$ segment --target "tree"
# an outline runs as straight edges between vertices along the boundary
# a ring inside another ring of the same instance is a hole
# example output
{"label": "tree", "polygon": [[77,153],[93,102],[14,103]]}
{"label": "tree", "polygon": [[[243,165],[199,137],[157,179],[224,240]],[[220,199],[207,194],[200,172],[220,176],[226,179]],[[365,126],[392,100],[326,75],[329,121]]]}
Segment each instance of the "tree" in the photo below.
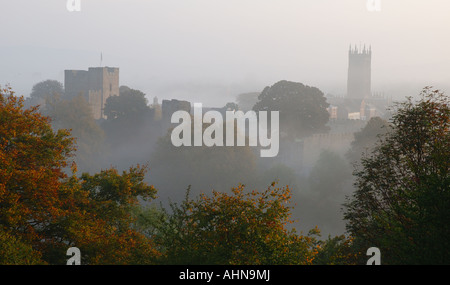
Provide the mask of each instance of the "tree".
{"label": "tree", "polygon": [[141,207],[138,198],[145,202],[154,199],[156,194],[156,189],[144,182],[147,166],[130,167],[129,171],[123,171],[121,175],[116,169],[103,170],[93,175],[84,172],[80,178],[74,178],[69,185],[73,189],[79,189],[83,199],[78,199],[76,212],[63,222],[64,226],[61,230],[68,242],[77,247],[83,252],[84,264],[152,264],[159,254],[155,249],[154,243],[135,227],[138,218],[134,215],[137,207]]}
{"label": "tree", "polygon": [[54,97],[48,99],[45,110],[43,113],[51,118],[52,127],[56,130],[61,129],[69,129],[76,140],[75,143],[77,148],[75,161],[81,171],[95,171],[101,168],[99,164],[101,157],[105,152],[105,136],[104,132],[96,122],[92,114],[90,105],[83,96],[77,96],[69,99]]}
{"label": "tree", "polygon": [[[159,255],[154,249],[152,241],[134,227],[135,219],[132,208],[138,206],[138,198],[149,201],[155,197],[156,189],[143,181],[148,167],[132,167],[120,175],[116,169],[105,170],[93,175],[85,173],[80,177],[76,176],[76,163],[69,164],[74,151],[73,140],[68,131],[64,129],[53,130],[49,118],[37,112],[37,107],[23,109],[23,97],[16,97],[11,89],[7,88],[0,91],[0,239],[1,243],[0,252],[5,255],[0,258],[0,262],[19,264],[64,264],[66,260],[66,250],[72,246],[80,247],[84,264],[137,264],[150,263]],[[71,164],[71,172],[67,173],[63,170]]]}
{"label": "tree", "polygon": [[212,197],[201,194],[196,200],[190,200],[188,191],[185,199],[181,205],[173,204],[171,212],[166,214],[162,224],[155,238],[162,247],[163,255],[160,263],[167,264],[206,264],[239,265],[298,264],[311,264],[317,251],[316,242],[314,235],[318,233],[317,229],[312,230],[308,236],[297,235],[295,229],[289,230],[285,226],[290,223],[290,191],[288,187],[278,188],[273,184],[267,190],[246,192],[243,185],[233,188],[231,194],[213,191]]}
{"label": "tree", "polygon": [[[144,93],[138,90],[132,89],[126,86],[120,86],[120,95],[109,97],[106,101],[104,112],[107,117],[106,121],[102,122],[101,127],[104,131],[108,142],[111,147],[111,152],[117,154],[126,152],[128,157],[142,156],[142,153],[146,151],[150,148],[149,141],[153,141],[154,134],[149,131],[154,130],[153,117],[153,110],[147,104],[147,100]],[[131,154],[131,145],[136,151]],[[125,157],[120,157],[121,160],[126,159]],[[147,150],[140,149],[144,146]]]}
{"label": "tree", "polygon": [[42,99],[46,99],[47,97],[51,97],[56,95],[57,94],[61,96],[63,96],[65,92],[64,91],[63,84],[60,82],[56,80],[52,80],[48,80],[42,81],[38,83],[33,86],[30,95],[31,98]]}
{"label": "tree", "polygon": [[270,87],[266,87],[258,97],[258,102],[254,105],[253,110],[258,111],[279,111],[280,119],[280,131],[282,135],[292,140],[298,138],[303,138],[315,133],[325,132],[328,131],[327,123],[329,119],[329,114],[326,108],[329,106],[322,91],[315,87],[306,86],[301,83],[286,81],[279,81]]}
{"label": "tree", "polygon": [[346,154],[347,159],[352,163],[356,163],[359,162],[364,153],[370,153],[373,148],[378,141],[378,137],[384,135],[390,131],[390,127],[389,123],[385,120],[379,117],[374,117],[369,120],[364,128],[360,131],[354,134],[354,140],[351,144],[351,148],[349,150]]}
{"label": "tree", "polygon": [[361,257],[361,252],[354,252],[353,242],[353,238],[340,235],[332,238],[329,236],[326,240],[318,242],[318,252],[313,262],[314,265],[353,265],[357,264],[357,260]]}
{"label": "tree", "polygon": [[119,90],[120,96],[112,96],[107,99],[104,109],[104,113],[108,120],[133,120],[131,121],[138,120],[144,115],[150,111],[148,106],[148,102],[143,92],[138,90],[132,89],[126,86],[121,86]]}
{"label": "tree", "polygon": [[45,264],[41,259],[41,253],[34,250],[30,244],[25,243],[18,238],[13,234],[7,232],[0,228],[0,265],[15,265],[19,264],[26,265],[34,265]]}
{"label": "tree", "polygon": [[58,130],[55,134],[49,123],[49,118],[43,116],[37,112],[37,107],[23,110],[24,97],[15,97],[13,91],[9,88],[1,90],[0,97],[0,226],[7,231],[12,231],[21,241],[32,245],[34,249],[39,251],[48,243],[52,243],[51,233],[49,233],[49,227],[68,213],[63,209],[66,201],[59,198],[64,194],[60,188],[60,181],[66,178],[63,168],[67,166],[67,159],[73,151],[72,140],[67,130]]}
{"label": "tree", "polygon": [[450,147],[449,124],[449,97],[439,91],[426,87],[422,92],[419,100],[415,103],[411,97],[397,105],[397,110],[391,119],[392,131],[380,139],[380,143],[370,155],[363,157],[361,162],[362,168],[355,172],[357,189],[346,205],[347,230],[355,239],[355,245],[362,249],[375,246],[381,250],[384,264],[448,264],[450,259],[450,227],[448,222],[450,218],[449,165],[450,161],[449,152]]}

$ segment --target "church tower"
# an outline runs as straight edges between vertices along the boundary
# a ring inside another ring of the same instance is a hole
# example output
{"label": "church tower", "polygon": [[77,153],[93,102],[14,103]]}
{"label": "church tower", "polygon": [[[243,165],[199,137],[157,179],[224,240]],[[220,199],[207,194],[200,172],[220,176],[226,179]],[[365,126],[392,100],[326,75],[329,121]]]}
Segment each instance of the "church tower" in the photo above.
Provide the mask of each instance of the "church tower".
{"label": "church tower", "polygon": [[371,58],[372,52],[370,46],[367,50],[365,46],[359,49],[355,46],[354,50],[350,45],[349,52],[348,81],[347,82],[347,97],[360,99],[371,96]]}

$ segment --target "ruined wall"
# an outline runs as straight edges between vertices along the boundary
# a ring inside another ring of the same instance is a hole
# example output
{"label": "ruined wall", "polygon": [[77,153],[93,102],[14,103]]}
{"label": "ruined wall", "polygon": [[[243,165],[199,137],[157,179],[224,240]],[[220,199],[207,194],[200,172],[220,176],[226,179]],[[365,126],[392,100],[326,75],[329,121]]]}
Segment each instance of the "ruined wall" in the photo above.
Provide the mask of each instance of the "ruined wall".
{"label": "ruined wall", "polygon": [[163,100],[162,103],[161,108],[162,118],[161,122],[162,128],[162,135],[165,135],[168,129],[172,127],[171,121],[171,117],[174,112],[179,111],[185,111],[189,113],[191,112],[191,102],[173,99],[171,100]]}

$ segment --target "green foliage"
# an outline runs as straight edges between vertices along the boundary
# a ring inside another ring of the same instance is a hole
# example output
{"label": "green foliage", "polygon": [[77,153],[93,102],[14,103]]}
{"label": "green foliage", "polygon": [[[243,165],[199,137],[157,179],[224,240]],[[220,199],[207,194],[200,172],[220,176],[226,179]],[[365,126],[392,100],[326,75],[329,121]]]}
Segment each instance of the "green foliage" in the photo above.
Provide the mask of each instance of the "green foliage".
{"label": "green foliage", "polygon": [[135,228],[136,220],[134,212],[140,203],[139,199],[146,201],[155,199],[156,189],[144,182],[147,166],[130,167],[129,171],[123,171],[121,175],[116,169],[107,169],[93,175],[84,172],[80,178],[73,178],[71,189],[78,189],[83,198],[78,200],[78,207],[82,215],[75,217],[75,227],[68,236],[74,245],[80,248],[87,264],[149,264],[158,254],[154,249],[152,241]]}
{"label": "green foliage", "polygon": [[33,249],[30,244],[28,244],[22,241],[17,237],[10,233],[3,231],[0,227],[0,265],[36,265],[45,264],[41,259],[41,254]]}
{"label": "green foliage", "polygon": [[115,119],[124,120],[137,120],[144,115],[149,111],[148,103],[144,93],[138,90],[132,89],[126,86],[121,86],[119,90],[120,94],[119,96],[112,96],[107,99],[104,109],[104,113],[107,117],[108,120],[117,120]]}
{"label": "green foliage", "polygon": [[354,251],[353,242],[353,238],[342,235],[331,238],[329,236],[327,240],[319,242],[319,249],[316,257],[313,262],[314,265],[355,265],[362,254]]}
{"label": "green foliage", "polygon": [[270,87],[266,87],[258,97],[259,101],[254,105],[253,110],[258,111],[279,111],[280,119],[280,131],[282,136],[292,139],[303,138],[315,133],[319,133],[328,131],[327,123],[329,119],[329,114],[326,109],[329,105],[326,100],[322,91],[315,87],[306,86],[301,83],[286,81],[280,81]]}
{"label": "green foliage", "polygon": [[33,263],[64,264],[66,260],[66,249],[71,246],[78,246],[83,254],[83,264],[119,264],[148,263],[159,254],[153,248],[152,241],[139,232],[133,229],[135,221],[132,215],[132,208],[137,206],[138,198],[153,199],[157,191],[143,181],[147,168],[138,166],[120,174],[114,169],[105,170],[93,175],[85,173],[79,179],[76,175],[76,164],[72,163],[72,174],[70,177],[62,170],[68,166],[68,161],[73,151],[73,140],[66,129],[53,130],[49,118],[37,113],[37,107],[23,109],[23,97],[15,97],[12,89],[2,89],[0,93],[0,224],[2,244],[0,250],[4,253],[1,262],[26,264]]}
{"label": "green foliage", "polygon": [[275,188],[274,184],[265,191],[260,192],[256,191],[245,193],[243,185],[232,189],[232,194],[214,191],[212,197],[201,195],[196,200],[191,200],[188,192],[182,205],[172,204],[171,213],[167,213],[156,239],[163,247],[162,251],[163,255],[162,263],[169,264],[310,264],[316,255],[315,239],[316,229],[307,236],[298,235],[294,229],[288,230],[285,225],[291,223],[289,202],[290,198],[290,192],[288,188]]}
{"label": "green foliage", "polygon": [[398,108],[391,121],[393,130],[382,139],[371,155],[363,158],[361,162],[362,168],[355,173],[357,190],[347,204],[346,217],[348,230],[355,239],[355,245],[364,248],[375,246],[381,249],[384,264],[448,264],[450,260],[450,227],[448,222],[450,218],[449,166],[450,160],[449,154],[450,144],[449,124],[450,120],[449,97],[437,90],[425,87],[419,101],[414,103],[411,97],[404,103],[398,104]]}

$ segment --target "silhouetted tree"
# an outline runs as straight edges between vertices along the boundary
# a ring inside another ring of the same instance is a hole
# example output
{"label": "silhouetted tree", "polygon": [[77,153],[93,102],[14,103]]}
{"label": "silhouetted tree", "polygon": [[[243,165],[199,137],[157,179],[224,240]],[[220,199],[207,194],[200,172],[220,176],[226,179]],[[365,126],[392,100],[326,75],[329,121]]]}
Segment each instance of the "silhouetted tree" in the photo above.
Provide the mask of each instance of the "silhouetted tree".
{"label": "silhouetted tree", "polygon": [[364,128],[360,131],[354,134],[354,140],[351,144],[351,148],[349,150],[346,154],[347,159],[353,164],[359,162],[361,158],[364,154],[368,154],[372,151],[376,144],[379,140],[379,136],[385,135],[390,129],[389,123],[385,120],[379,117],[374,117],[369,120]]}
{"label": "silhouetted tree", "polygon": [[65,92],[64,91],[63,84],[60,82],[56,80],[50,80],[50,79],[38,83],[33,86],[30,95],[31,98],[37,98],[44,99],[47,97],[53,96],[56,94],[60,94],[58,95],[63,96]]}
{"label": "silhouetted tree", "polygon": [[112,96],[107,99],[104,109],[104,113],[108,120],[129,120],[133,121],[137,120],[142,119],[142,115],[143,116],[149,112],[148,101],[142,91],[130,88],[126,86],[121,86],[119,90],[120,96]]}
{"label": "silhouetted tree", "polygon": [[322,91],[315,87],[307,86],[301,83],[287,81],[283,80],[276,83],[272,86],[265,88],[259,96],[258,101],[252,109],[256,111],[279,111],[280,119],[280,130],[283,136],[292,139],[299,138],[303,138],[315,133],[325,132],[329,129],[326,125],[329,119],[329,114],[326,109],[329,105],[326,100]]}

